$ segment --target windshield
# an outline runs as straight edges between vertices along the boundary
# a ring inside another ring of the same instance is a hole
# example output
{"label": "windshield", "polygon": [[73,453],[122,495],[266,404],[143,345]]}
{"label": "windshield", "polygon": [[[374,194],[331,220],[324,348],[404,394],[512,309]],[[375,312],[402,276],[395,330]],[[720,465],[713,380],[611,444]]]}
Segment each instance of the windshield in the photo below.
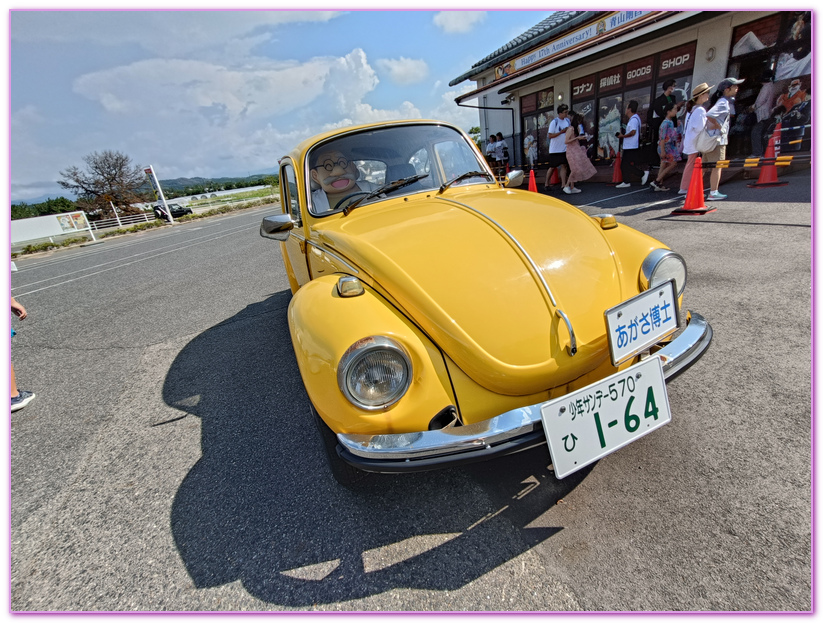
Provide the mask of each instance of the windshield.
{"label": "windshield", "polygon": [[[421,124],[385,127],[349,134],[333,139],[315,147],[309,152],[307,162],[311,191],[310,213],[317,215],[323,215],[342,210],[353,204],[361,205],[423,191],[436,191],[444,184],[465,176],[454,182],[454,186],[494,181],[464,136],[451,127]],[[473,171],[478,175],[465,175]]]}

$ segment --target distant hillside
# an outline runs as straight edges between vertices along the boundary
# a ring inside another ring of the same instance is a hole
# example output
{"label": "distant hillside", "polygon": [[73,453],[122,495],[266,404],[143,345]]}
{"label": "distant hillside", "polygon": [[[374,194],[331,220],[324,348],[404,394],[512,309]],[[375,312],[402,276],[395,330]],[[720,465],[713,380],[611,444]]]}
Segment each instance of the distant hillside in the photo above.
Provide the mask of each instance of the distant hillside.
{"label": "distant hillside", "polygon": [[[166,196],[170,198],[186,195],[185,189],[204,188],[196,192],[204,192],[206,188],[213,190],[229,189],[228,184],[232,188],[241,188],[255,185],[265,177],[278,177],[278,172],[275,170],[244,177],[204,178],[200,177],[188,178],[184,177],[160,180],[160,184]],[[76,200],[69,192],[58,191],[37,197],[30,198],[20,201],[12,201],[12,205],[36,205],[54,199],[65,197],[70,201]],[[152,194],[151,187],[147,179],[141,190]]]}

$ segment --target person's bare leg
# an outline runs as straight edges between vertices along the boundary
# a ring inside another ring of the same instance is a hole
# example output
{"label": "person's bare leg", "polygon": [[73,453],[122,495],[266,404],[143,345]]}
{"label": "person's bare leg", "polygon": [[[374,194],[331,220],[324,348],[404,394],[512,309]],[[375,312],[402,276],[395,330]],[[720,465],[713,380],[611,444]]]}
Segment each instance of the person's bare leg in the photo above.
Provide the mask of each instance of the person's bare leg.
{"label": "person's bare leg", "polygon": [[16,383],[16,379],[13,366],[10,361],[10,397],[16,397],[19,393]]}

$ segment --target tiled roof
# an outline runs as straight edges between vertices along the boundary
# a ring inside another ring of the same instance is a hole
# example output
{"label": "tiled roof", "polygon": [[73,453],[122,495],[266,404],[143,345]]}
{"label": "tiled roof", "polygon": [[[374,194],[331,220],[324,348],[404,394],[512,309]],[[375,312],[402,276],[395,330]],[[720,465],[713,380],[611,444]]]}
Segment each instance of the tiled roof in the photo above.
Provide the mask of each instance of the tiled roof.
{"label": "tiled roof", "polygon": [[452,80],[449,85],[454,86],[494,66],[524,53],[530,49],[544,42],[557,37],[576,26],[589,21],[600,15],[604,11],[555,11],[542,21],[483,59],[474,64],[469,71]]}

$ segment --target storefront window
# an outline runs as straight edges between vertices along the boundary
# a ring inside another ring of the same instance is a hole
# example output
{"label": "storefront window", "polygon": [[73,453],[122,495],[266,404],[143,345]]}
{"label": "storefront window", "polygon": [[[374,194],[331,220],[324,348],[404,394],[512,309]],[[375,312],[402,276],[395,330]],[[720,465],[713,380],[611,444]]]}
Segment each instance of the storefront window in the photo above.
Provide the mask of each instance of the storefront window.
{"label": "storefront window", "polygon": [[521,97],[522,146],[524,157],[523,163],[534,166],[548,159],[548,126],[554,115],[554,92],[553,87],[530,94]]}
{"label": "storefront window", "polygon": [[807,11],[790,11],[777,13],[736,27],[733,31],[727,75],[745,79],[738,92],[735,103],[737,118],[730,132],[729,153],[735,156],[762,155],[778,121],[785,128],[794,128],[781,133],[781,151],[809,150],[810,132],[804,126],[811,122],[811,14]]}
{"label": "storefront window", "polygon": [[615,137],[615,133],[621,132],[621,126],[623,105],[622,95],[619,94],[600,98],[598,106],[598,127],[597,154],[600,158],[611,159],[615,158],[619,150],[619,139]]}
{"label": "storefront window", "polygon": [[619,140],[614,135],[621,130],[624,105],[622,95],[624,66],[620,65],[598,73],[596,82],[598,93],[597,105],[598,113],[597,154],[598,158],[613,159],[619,151]]}
{"label": "storefront window", "polygon": [[572,93],[571,100],[571,110],[582,115],[584,119],[584,127],[589,140],[587,144],[587,153],[590,159],[595,156],[597,143],[595,139],[596,135],[596,112],[594,94],[595,96],[595,84],[596,76],[594,74],[582,78],[573,80],[571,84]]}

